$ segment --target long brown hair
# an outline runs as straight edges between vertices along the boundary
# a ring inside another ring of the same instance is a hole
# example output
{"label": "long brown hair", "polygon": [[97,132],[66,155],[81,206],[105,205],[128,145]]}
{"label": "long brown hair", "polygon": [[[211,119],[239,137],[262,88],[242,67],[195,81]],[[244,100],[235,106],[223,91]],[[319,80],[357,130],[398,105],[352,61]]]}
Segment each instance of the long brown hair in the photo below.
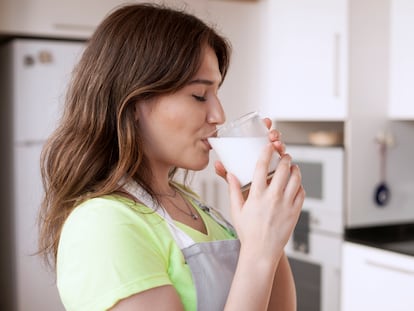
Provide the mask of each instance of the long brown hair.
{"label": "long brown hair", "polygon": [[80,61],[75,68],[67,94],[64,113],[59,126],[51,136],[43,149],[41,161],[41,169],[45,193],[40,212],[40,230],[39,251],[49,263],[56,262],[58,243],[62,227],[67,217],[78,203],[86,199],[113,193],[119,190],[119,181],[124,177],[131,177],[149,192],[154,193],[150,186],[151,172],[146,158],[143,152],[143,141],[134,116],[134,107],[137,102],[151,99],[163,94],[173,93],[186,85],[195,74],[200,66],[202,52],[206,45],[211,46],[217,55],[220,71],[224,80],[229,65],[230,49],[229,43],[213,29],[197,18],[182,11],[155,4],[135,4],[121,7],[110,14],[98,27],[88,43]]}

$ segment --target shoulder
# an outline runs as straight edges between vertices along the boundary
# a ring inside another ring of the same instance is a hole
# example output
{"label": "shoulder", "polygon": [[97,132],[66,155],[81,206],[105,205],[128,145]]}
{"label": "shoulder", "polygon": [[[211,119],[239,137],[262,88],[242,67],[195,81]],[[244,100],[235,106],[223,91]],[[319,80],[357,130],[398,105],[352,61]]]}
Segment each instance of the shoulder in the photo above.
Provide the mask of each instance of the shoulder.
{"label": "shoulder", "polygon": [[102,197],[92,198],[85,201],[78,205],[72,212],[68,217],[68,221],[71,221],[91,217],[98,217],[103,219],[110,218],[114,216],[120,217],[124,217],[140,209],[143,211],[147,208],[141,205],[136,205],[131,201],[120,197],[112,196],[104,196]]}
{"label": "shoulder", "polygon": [[62,300],[68,309],[87,310],[100,310],[107,309],[117,301],[132,294],[154,287],[171,283],[167,274],[171,239],[168,234],[168,230],[157,214],[153,212],[144,206],[137,205],[131,201],[116,197],[108,196],[88,200],[79,205],[69,216],[63,227],[59,243],[57,261],[57,283]]}
{"label": "shoulder", "polygon": [[143,205],[137,204],[130,200],[115,196],[104,196],[86,200],[75,208],[68,217],[64,225],[64,229],[68,230],[72,227],[79,228],[83,226],[90,228],[102,226],[108,227],[117,226],[121,224],[135,223],[149,219],[159,220],[156,214],[150,209]]}
{"label": "shoulder", "polygon": [[73,252],[75,248],[77,251],[88,250],[98,255],[108,255],[108,253],[129,249],[138,245],[143,248],[147,247],[156,248],[164,248],[170,241],[168,229],[164,222],[157,213],[142,205],[138,205],[131,201],[113,196],[107,196],[90,199],[77,206],[68,217],[62,229],[59,246],[60,255],[66,254],[67,251]]}

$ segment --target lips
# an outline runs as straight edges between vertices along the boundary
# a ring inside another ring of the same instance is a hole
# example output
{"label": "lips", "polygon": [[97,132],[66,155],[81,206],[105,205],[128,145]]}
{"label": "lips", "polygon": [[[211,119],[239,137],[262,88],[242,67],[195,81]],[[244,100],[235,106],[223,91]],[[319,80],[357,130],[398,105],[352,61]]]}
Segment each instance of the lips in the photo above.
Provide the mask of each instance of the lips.
{"label": "lips", "polygon": [[202,142],[206,145],[209,150],[213,149],[212,148],[210,144],[211,143],[209,143],[207,138],[203,139],[202,138]]}
{"label": "lips", "polygon": [[211,150],[212,148],[212,147],[208,141],[208,138],[213,137],[217,137],[217,130],[218,129],[214,128],[207,132],[208,134],[201,139],[206,146],[207,146],[208,150]]}

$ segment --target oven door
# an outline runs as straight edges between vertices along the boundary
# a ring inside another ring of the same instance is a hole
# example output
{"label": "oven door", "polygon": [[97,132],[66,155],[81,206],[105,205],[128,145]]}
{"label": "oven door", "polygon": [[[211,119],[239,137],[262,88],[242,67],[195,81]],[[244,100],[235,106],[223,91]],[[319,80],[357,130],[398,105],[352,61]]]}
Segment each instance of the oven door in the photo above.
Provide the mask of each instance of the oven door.
{"label": "oven door", "polygon": [[344,206],[344,150],[340,147],[321,147],[305,146],[289,145],[286,150],[292,157],[294,162],[300,167],[302,176],[302,183],[306,192],[306,196],[303,208],[311,212],[310,226],[316,230],[333,232],[341,234],[344,226],[343,222]]}
{"label": "oven door", "polygon": [[285,248],[291,267],[295,282],[297,295],[297,311],[340,311],[340,268],[342,240],[340,237],[332,235],[315,233],[310,232],[308,235],[308,247],[299,246],[291,239]]}

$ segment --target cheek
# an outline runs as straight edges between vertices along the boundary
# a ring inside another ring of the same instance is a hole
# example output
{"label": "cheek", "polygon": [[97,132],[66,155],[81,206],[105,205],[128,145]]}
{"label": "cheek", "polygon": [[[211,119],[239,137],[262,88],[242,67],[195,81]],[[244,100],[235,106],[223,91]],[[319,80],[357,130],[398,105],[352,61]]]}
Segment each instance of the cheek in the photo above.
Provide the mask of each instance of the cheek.
{"label": "cheek", "polygon": [[176,149],[180,150],[184,147],[183,143],[188,136],[188,132],[185,131],[182,122],[172,119],[164,118],[162,119],[152,120],[148,120],[144,126],[140,127],[146,151],[154,155],[157,154],[169,154],[174,153]]}
{"label": "cheek", "polygon": [[144,147],[144,151],[145,149],[146,153],[150,152],[154,147],[158,145],[161,138],[160,136],[159,138],[161,132],[163,131],[162,126],[157,126],[153,121],[152,123],[150,119],[145,119],[141,118],[138,122],[138,126],[140,133],[140,135],[143,141]]}
{"label": "cheek", "polygon": [[165,115],[159,122],[160,131],[165,134],[166,139],[170,138],[175,141],[186,140],[187,137],[193,133],[194,129],[192,128],[191,115],[188,114],[188,112],[183,111],[180,113],[176,112]]}

